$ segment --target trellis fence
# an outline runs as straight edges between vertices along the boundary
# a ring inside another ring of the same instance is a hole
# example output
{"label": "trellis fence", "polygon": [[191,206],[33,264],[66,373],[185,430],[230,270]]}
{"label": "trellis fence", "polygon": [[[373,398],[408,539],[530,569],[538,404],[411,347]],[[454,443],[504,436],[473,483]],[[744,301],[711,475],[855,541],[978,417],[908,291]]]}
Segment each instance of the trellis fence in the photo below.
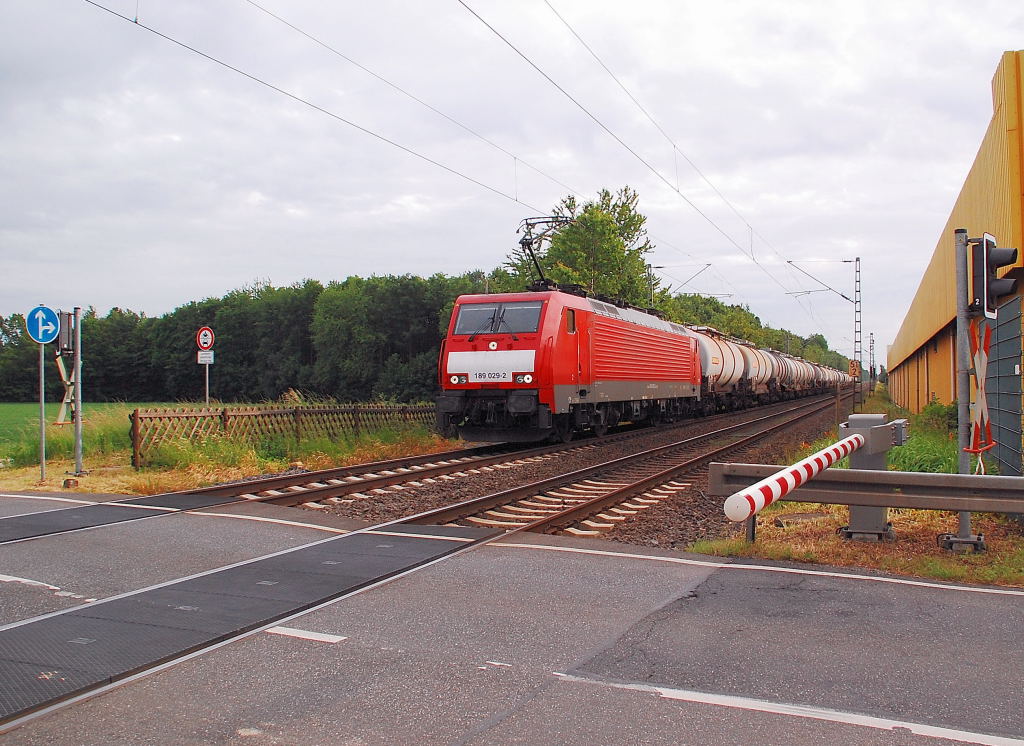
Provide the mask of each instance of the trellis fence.
{"label": "trellis fence", "polygon": [[242,407],[182,409],[135,409],[131,414],[132,465],[137,468],[145,465],[147,455],[160,445],[173,440],[196,442],[215,437],[254,441],[270,436],[292,437],[298,440],[319,437],[335,438],[344,435],[356,436],[360,433],[402,424],[419,424],[432,426],[435,420],[434,405],[383,405],[357,404],[341,406],[275,407]]}

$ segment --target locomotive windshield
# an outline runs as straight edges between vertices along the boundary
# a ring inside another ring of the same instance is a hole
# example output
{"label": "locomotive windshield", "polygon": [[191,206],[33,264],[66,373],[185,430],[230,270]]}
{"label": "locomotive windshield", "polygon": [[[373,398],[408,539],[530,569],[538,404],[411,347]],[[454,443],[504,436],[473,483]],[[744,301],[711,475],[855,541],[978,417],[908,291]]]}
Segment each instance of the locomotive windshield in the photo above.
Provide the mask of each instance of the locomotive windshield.
{"label": "locomotive windshield", "polygon": [[523,302],[485,303],[462,304],[459,309],[454,331],[455,335],[471,335],[491,333],[530,333],[538,330],[542,301],[525,301]]}

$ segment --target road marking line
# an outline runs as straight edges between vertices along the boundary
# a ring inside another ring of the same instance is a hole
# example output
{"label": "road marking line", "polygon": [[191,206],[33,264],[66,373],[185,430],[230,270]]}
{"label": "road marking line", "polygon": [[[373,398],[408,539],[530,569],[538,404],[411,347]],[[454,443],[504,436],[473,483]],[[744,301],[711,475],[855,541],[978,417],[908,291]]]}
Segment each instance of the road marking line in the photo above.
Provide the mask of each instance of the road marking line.
{"label": "road marking line", "polygon": [[990,746],[1024,746],[1024,739],[998,736],[964,730],[934,726],[914,722],[890,719],[805,705],[789,704],[736,696],[716,694],[643,684],[626,684],[585,678],[557,672],[552,672],[562,680],[601,686],[656,694],[667,699],[811,719],[889,731],[906,730],[916,735]]}
{"label": "road marking line", "polygon": [[[183,509],[164,506],[144,505],[133,504],[117,501],[119,502],[100,503],[96,503],[100,505],[110,505],[114,507],[121,507],[155,511],[160,512],[169,513],[182,512]],[[102,524],[106,526],[110,524]]]}
{"label": "road marking line", "polygon": [[566,547],[508,542],[497,542],[486,545],[495,548],[507,547],[624,558],[654,561],[720,569],[726,569],[760,571],[866,581],[977,593],[997,595],[1024,596],[1024,591],[1004,588],[975,587],[887,577],[780,567],[694,560],[681,558]]}
{"label": "road marking line", "polygon": [[39,588],[53,592],[53,596],[65,597],[88,602],[94,602],[96,598],[90,598],[68,591],[63,591],[59,587],[43,582],[15,576],[0,574],[0,583],[7,582],[16,583]]}
{"label": "road marking line", "polygon": [[397,531],[375,530],[366,530],[367,534],[403,537],[410,538],[416,538],[447,541],[465,543],[470,543],[478,540],[469,538],[427,534],[412,533]]}
{"label": "road marking line", "polygon": [[202,510],[191,510],[184,512],[188,515],[198,515],[205,516],[222,517],[271,523],[320,530],[332,533],[341,534],[351,533],[350,529],[343,529],[282,519],[246,515],[215,512],[209,512]]}
{"label": "road marking line", "polygon": [[83,504],[87,505],[102,504],[102,501],[92,501],[75,499],[58,497],[48,497],[36,495],[13,494],[7,493],[0,493],[0,497],[50,501],[65,502]]}
{"label": "road marking line", "polygon": [[348,639],[346,636],[342,636],[316,632],[281,626],[276,626],[266,630],[269,633],[296,638],[333,644]]}
{"label": "road marking line", "polygon": [[30,586],[39,587],[53,591],[60,591],[59,587],[42,582],[20,577],[0,574],[0,583],[5,582],[9,582],[22,584]]}

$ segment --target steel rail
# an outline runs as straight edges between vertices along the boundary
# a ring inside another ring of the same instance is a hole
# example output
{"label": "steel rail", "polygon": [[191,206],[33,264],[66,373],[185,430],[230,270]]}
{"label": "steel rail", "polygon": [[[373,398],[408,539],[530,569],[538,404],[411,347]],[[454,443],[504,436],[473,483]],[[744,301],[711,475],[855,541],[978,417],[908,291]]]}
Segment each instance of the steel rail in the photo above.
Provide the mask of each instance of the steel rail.
{"label": "steel rail", "polygon": [[[299,486],[323,481],[404,469],[414,470],[416,477],[423,475],[425,471],[414,467],[439,461],[457,461],[461,459],[470,459],[463,463],[469,468],[492,465],[504,461],[506,457],[529,458],[581,447],[597,441],[581,440],[568,443],[548,444],[531,448],[523,448],[515,444],[498,443],[426,454],[422,454],[319,470],[277,475],[269,477],[226,483],[169,493],[174,494],[205,495],[231,497]],[[603,437],[600,443],[610,443],[631,437],[639,429],[626,426],[617,433]],[[674,426],[681,426],[728,416],[734,412],[717,414],[697,420],[692,419],[676,422]],[[356,483],[370,489],[409,480],[398,478],[385,485],[385,479],[369,485],[370,480]]]}
{"label": "steel rail", "polygon": [[590,518],[607,508],[643,494],[670,481],[698,465],[722,453],[745,447],[773,433],[832,406],[832,402],[828,402],[814,409],[765,428],[732,443],[726,444],[688,459],[628,485],[529,524],[521,529],[534,532],[541,531],[562,530],[573,524]]}
{"label": "steel rail", "polygon": [[[413,467],[425,463],[442,460],[454,461],[465,458],[483,457],[501,448],[499,444],[408,456],[392,459],[304,472],[277,475],[269,477],[236,482],[225,483],[167,494],[191,494],[221,496],[233,496],[289,487],[331,479],[342,479],[363,474]],[[507,455],[513,451],[506,450],[503,454]]]}
{"label": "steel rail", "polygon": [[[628,428],[623,432],[598,439],[586,439],[569,443],[550,444],[521,450],[491,446],[410,457],[388,461],[290,475],[278,476],[262,480],[234,483],[224,487],[238,487],[235,491],[222,493],[228,496],[255,495],[248,500],[288,505],[317,501],[359,492],[373,490],[499,464],[539,457],[627,440],[649,432],[648,428]],[[696,420],[681,421],[674,426],[681,427],[737,414],[730,412]],[[469,459],[460,463],[436,463],[457,460],[460,454],[470,454]],[[287,493],[258,496],[260,492],[274,491],[282,489],[291,490]],[[329,480],[347,478],[351,481],[335,484],[324,484]],[[485,455],[471,455],[482,451]],[[359,479],[350,479],[355,476],[363,477]],[[811,402],[802,402],[806,407]]]}
{"label": "steel rail", "polygon": [[[409,517],[406,522],[415,524],[446,523],[466,518],[482,511],[503,505],[555,488],[565,486],[614,469],[646,461],[698,442],[725,436],[765,420],[776,419],[800,410],[809,409],[815,412],[834,405],[831,397],[826,401],[804,402],[781,412],[777,412],[669,444],[626,456],[596,465],[488,495],[482,496],[448,506],[433,509]],[[734,442],[725,448],[739,447]],[[722,449],[717,449],[712,455],[716,454]],[[591,503],[582,504],[579,509]],[[526,528],[535,524],[527,524]]]}

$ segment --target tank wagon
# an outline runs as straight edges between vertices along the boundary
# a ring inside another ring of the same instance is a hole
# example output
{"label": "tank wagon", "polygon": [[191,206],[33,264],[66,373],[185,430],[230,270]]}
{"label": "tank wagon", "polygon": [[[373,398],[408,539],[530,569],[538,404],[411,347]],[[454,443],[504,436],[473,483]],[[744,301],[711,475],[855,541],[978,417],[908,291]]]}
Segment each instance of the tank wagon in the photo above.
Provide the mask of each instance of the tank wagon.
{"label": "tank wagon", "polygon": [[520,293],[467,295],[457,298],[437,366],[441,391],[436,403],[439,431],[477,441],[531,441],[552,436],[566,441],[585,429],[600,435],[618,422],[658,422],[742,408],[832,389],[852,379],[839,371],[727,337],[714,329],[676,324],[640,309],[556,289]]}

